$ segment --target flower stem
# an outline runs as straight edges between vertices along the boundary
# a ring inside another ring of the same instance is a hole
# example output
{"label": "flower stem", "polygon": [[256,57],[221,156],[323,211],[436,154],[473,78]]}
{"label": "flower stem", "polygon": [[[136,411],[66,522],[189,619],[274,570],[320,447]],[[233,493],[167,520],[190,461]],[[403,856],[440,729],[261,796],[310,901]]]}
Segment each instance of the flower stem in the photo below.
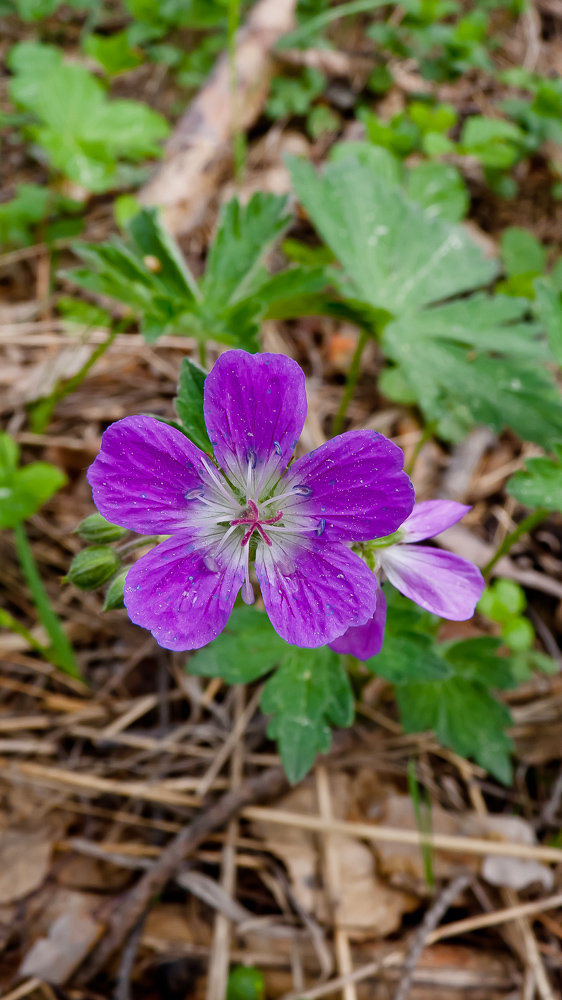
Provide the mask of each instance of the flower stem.
{"label": "flower stem", "polygon": [[368,333],[363,330],[360,335],[350,366],[348,373],[344,392],[339,409],[334,419],[331,437],[335,436],[341,433],[342,431],[348,407],[351,400],[358,380],[362,355],[369,337]]}
{"label": "flower stem", "polygon": [[421,435],[415,447],[409,462],[405,470],[408,476],[412,475],[415,464],[420,453],[426,443],[431,439],[434,429],[434,423],[430,423],[425,426]]}
{"label": "flower stem", "polygon": [[132,540],[117,547],[115,551],[122,557],[137,549],[150,545],[159,543],[169,536],[163,535],[153,535],[151,536],[144,536]]}
{"label": "flower stem", "polygon": [[240,0],[228,0],[228,16],[227,35],[231,113],[231,124],[233,139],[234,165],[236,181],[239,181],[244,170],[246,154],[244,134],[240,126],[240,114],[238,90],[238,77],[236,63],[236,45],[240,16]]}
{"label": "flower stem", "polygon": [[73,649],[51,604],[38,570],[24,526],[21,522],[14,527],[16,549],[21,568],[31,594],[40,619],[50,639],[52,648],[50,652],[57,666],[70,676],[81,679],[81,675]]}
{"label": "flower stem", "polygon": [[43,433],[48,425],[55,407],[60,401],[79,387],[95,363],[106,351],[110,347],[118,333],[131,323],[128,319],[110,331],[105,341],[98,345],[87,360],[76,374],[70,378],[58,383],[48,397],[39,400],[37,404],[30,410],[30,417],[32,428],[36,433]]}
{"label": "flower stem", "polygon": [[548,516],[549,511],[545,509],[538,509],[518,524],[514,531],[509,534],[498,548],[494,555],[482,570],[485,579],[490,575],[491,571],[500,559],[509,552],[512,547],[518,540],[522,536],[530,531],[544,520]]}

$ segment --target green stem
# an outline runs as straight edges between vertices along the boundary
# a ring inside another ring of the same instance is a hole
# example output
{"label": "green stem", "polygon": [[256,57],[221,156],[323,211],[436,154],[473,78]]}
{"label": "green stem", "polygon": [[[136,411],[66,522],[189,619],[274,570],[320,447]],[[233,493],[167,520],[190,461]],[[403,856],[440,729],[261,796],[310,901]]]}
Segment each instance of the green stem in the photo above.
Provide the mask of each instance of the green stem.
{"label": "green stem", "polygon": [[332,431],[332,437],[342,432],[343,427],[348,407],[351,400],[358,380],[362,355],[367,342],[369,338],[367,332],[363,330],[360,335],[350,366],[346,381],[345,389],[339,409],[334,419]]}
{"label": "green stem", "polygon": [[199,360],[202,368],[206,371],[207,369],[206,341],[202,340],[198,342]]}
{"label": "green stem", "polygon": [[69,675],[81,679],[81,674],[72,647],[52,606],[41,579],[23,523],[19,523],[13,528],[18,557],[22,571],[30,591],[40,619],[50,639],[52,646],[51,654],[56,665]]}
{"label": "green stem", "polygon": [[277,44],[277,48],[290,48],[299,45],[307,38],[341,17],[370,11],[386,4],[388,0],[351,0],[353,1],[337,5],[308,20],[298,28],[284,36]]}
{"label": "green stem", "polygon": [[152,536],[145,536],[133,540],[117,547],[115,551],[122,557],[137,549],[145,547],[152,544],[157,544],[164,540],[167,536],[165,535],[154,535]]}
{"label": "green stem", "polygon": [[55,407],[61,400],[78,388],[96,362],[109,348],[118,333],[122,331],[131,322],[128,320],[117,325],[109,334],[106,340],[98,346],[76,374],[70,378],[58,384],[49,396],[38,401],[31,411],[31,421],[33,429],[36,433],[43,433],[48,425]]}
{"label": "green stem", "polygon": [[7,611],[0,609],[0,627],[8,629],[23,638],[28,643],[30,647],[46,658],[48,654],[47,648],[45,647],[35,639],[29,630],[22,625]]}
{"label": "green stem", "polygon": [[520,537],[529,532],[546,518],[550,512],[545,509],[539,509],[518,524],[515,530],[509,534],[507,536],[499,547],[494,555],[486,565],[482,571],[485,578],[489,576],[493,568],[502,557],[507,554]]}
{"label": "green stem", "polygon": [[429,422],[425,427],[415,447],[412,455],[405,470],[408,476],[411,476],[417,459],[422,449],[431,437],[434,430],[434,424]]}
{"label": "green stem", "polygon": [[240,16],[240,0],[228,0],[228,23],[227,27],[228,45],[229,78],[231,113],[231,123],[233,138],[234,164],[236,181],[240,180],[244,170],[246,157],[245,138],[240,125],[238,89],[238,77],[236,63],[236,45]]}

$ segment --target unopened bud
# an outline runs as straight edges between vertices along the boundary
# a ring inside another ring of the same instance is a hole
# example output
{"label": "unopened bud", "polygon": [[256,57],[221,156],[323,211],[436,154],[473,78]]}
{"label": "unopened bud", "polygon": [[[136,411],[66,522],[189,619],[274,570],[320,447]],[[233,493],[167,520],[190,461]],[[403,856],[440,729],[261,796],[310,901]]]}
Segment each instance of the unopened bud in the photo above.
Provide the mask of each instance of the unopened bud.
{"label": "unopened bud", "polygon": [[75,530],[75,533],[88,543],[103,544],[114,542],[119,540],[127,534],[128,529],[113,524],[108,521],[98,512],[94,512],[83,520]]}
{"label": "unopened bud", "polygon": [[106,583],[117,571],[121,565],[120,557],[113,548],[106,546],[92,546],[78,553],[73,560],[66,579],[82,590],[94,590]]}
{"label": "unopened bud", "polygon": [[128,567],[120,572],[110,583],[105,595],[105,599],[103,609],[105,611],[120,609],[124,607],[123,595],[125,580],[130,567]]}

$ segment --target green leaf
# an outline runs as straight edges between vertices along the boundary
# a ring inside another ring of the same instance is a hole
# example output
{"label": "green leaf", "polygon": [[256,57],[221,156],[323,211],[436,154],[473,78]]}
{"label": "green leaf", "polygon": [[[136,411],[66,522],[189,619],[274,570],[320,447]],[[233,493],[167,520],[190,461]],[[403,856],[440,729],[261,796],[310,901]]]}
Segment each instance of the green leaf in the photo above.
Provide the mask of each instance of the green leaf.
{"label": "green leaf", "polygon": [[366,167],[350,159],[328,164],[320,177],[309,163],[291,157],[291,168],[296,192],[319,232],[343,266],[353,286],[352,296],[397,315],[488,283],[496,273],[496,263],[486,260],[462,228],[454,226],[440,218],[429,219],[421,206],[405,198],[399,188],[385,183]]}
{"label": "green leaf", "polygon": [[15,0],[15,5],[19,16],[23,21],[30,22],[44,19],[51,16],[56,10],[60,4],[60,0]]}
{"label": "green leaf", "polygon": [[450,644],[444,648],[443,655],[452,666],[457,677],[476,682],[488,687],[503,689],[510,689],[515,686],[510,659],[496,655],[501,644],[499,639],[489,636],[480,636]]}
{"label": "green leaf", "polygon": [[502,233],[500,241],[501,253],[506,274],[511,277],[527,274],[531,272],[538,274],[542,273],[546,259],[546,252],[541,243],[528,230],[518,227],[508,227]]}
{"label": "green leaf", "polygon": [[259,969],[251,966],[237,966],[229,973],[226,994],[226,1000],[265,1000],[265,984],[263,975]]}
{"label": "green leaf", "polygon": [[527,458],[525,470],[518,471],[508,482],[506,486],[507,492],[521,503],[527,506],[562,512],[562,461],[555,460],[545,457]]}
{"label": "green leaf", "polygon": [[329,162],[336,163],[351,157],[377,175],[378,178],[390,184],[398,184],[402,181],[403,169],[401,163],[388,149],[368,142],[360,141],[340,141],[333,146],[329,153]]}
{"label": "green leaf", "polygon": [[168,135],[169,125],[162,116],[145,105],[132,100],[109,100],[101,83],[83,66],[65,63],[58,48],[31,41],[16,43],[9,53],[9,63],[14,75],[9,84],[11,97],[16,105],[32,113],[39,123],[27,128],[28,135],[42,147],[53,167],[88,190],[102,193],[119,182],[118,167],[121,160],[134,161],[161,155],[160,141]]}
{"label": "green leaf", "polygon": [[205,299],[213,305],[214,311],[235,303],[252,291],[253,283],[268,251],[290,224],[291,217],[287,215],[287,197],[266,193],[256,192],[245,207],[235,198],[223,206],[219,218],[217,231],[208,255],[206,271],[202,284],[202,289]]}
{"label": "green leaf", "polygon": [[535,297],[536,312],[546,329],[551,353],[558,365],[562,366],[562,301],[559,289],[554,286],[553,276],[534,278],[532,285]]}
{"label": "green leaf", "polygon": [[272,627],[266,614],[252,607],[235,608],[224,631],[209,645],[190,658],[188,662],[188,671],[195,675],[211,677],[222,677],[228,684],[248,683],[271,671],[275,665],[281,662],[290,648],[277,634]]}
{"label": "green leaf", "polygon": [[397,685],[408,684],[414,682],[443,680],[451,676],[453,672],[446,662],[434,652],[432,638],[426,635],[406,632],[400,635],[386,635],[383,647],[380,653],[366,662],[367,668],[377,675]]}
{"label": "green leaf", "polygon": [[456,167],[441,163],[422,163],[410,169],[407,176],[406,191],[409,198],[423,205],[429,218],[437,216],[453,222],[459,222],[465,217],[470,203],[470,197],[461,174]]}
{"label": "green leaf", "polygon": [[16,194],[14,198],[0,204],[0,245],[8,244],[27,245],[33,241],[33,231],[32,227],[44,219],[47,215],[52,198],[51,193],[47,188],[34,184],[18,184],[16,188]]}
{"label": "green leaf", "polygon": [[283,662],[264,688],[261,703],[262,711],[273,716],[268,728],[268,735],[276,739],[287,776],[292,783],[299,781],[310,769],[318,752],[327,752],[331,743],[330,723],[340,726],[348,726],[352,723],[354,707],[353,696],[348,677],[337,656],[326,647],[315,649],[302,649],[287,646]]}
{"label": "green leaf", "polygon": [[506,707],[500,703],[482,686],[460,677],[455,677],[440,683],[424,684],[411,684],[398,687],[396,693],[404,729],[409,733],[432,729],[440,742],[464,757],[473,757],[478,763],[506,785],[510,784],[512,775],[509,757],[512,745],[504,730],[511,722],[511,716]]}
{"label": "green leaf", "polygon": [[205,452],[211,453],[212,449],[205,423],[203,409],[204,387],[206,372],[190,358],[184,357],[181,362],[178,389],[178,394],[175,400],[176,409],[183,428],[190,440]]}
{"label": "green leaf", "polygon": [[134,68],[142,63],[143,59],[140,50],[130,47],[127,31],[119,31],[110,36],[91,34],[86,36],[83,43],[84,52],[92,57],[111,75],[116,75]]}
{"label": "green leaf", "polygon": [[502,624],[514,616],[520,615],[525,608],[527,603],[525,593],[522,587],[514,581],[507,579],[499,578],[490,586],[485,589],[477,605],[479,611],[491,620]]}
{"label": "green leaf", "polygon": [[271,94],[267,103],[266,112],[270,118],[277,119],[293,115],[302,116],[307,113],[312,102],[321,94],[325,87],[326,81],[324,74],[315,68],[305,67],[299,78],[273,77],[271,83]]}
{"label": "green leaf", "polygon": [[0,438],[0,528],[13,528],[36,513],[66,482],[66,477],[62,471],[48,463],[38,462],[16,469],[13,464],[17,459],[17,452],[10,442],[9,436],[2,434]]}
{"label": "green leaf", "polygon": [[407,385],[412,388],[427,419],[435,422],[440,435],[451,440],[459,440],[473,424],[486,424],[499,432],[510,426],[523,440],[532,440],[544,445],[562,433],[562,403],[552,375],[536,361],[550,357],[546,344],[538,338],[539,329],[534,324],[523,322],[528,303],[503,296],[493,298],[480,294],[467,299],[406,316],[387,325],[382,336],[382,345],[386,355],[396,363]]}
{"label": "green leaf", "polygon": [[484,166],[499,169],[506,169],[514,165],[524,152],[526,144],[526,137],[520,128],[512,122],[501,119],[476,115],[467,117],[461,134],[460,151],[467,154],[475,156]]}

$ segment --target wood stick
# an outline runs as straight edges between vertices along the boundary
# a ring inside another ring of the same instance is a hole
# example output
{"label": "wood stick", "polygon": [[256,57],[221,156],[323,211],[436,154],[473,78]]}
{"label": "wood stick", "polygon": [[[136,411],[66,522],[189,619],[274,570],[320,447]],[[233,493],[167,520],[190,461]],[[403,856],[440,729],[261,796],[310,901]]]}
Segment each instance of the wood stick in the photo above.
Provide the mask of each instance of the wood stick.
{"label": "wood stick", "polygon": [[202,813],[191,823],[184,827],[164,850],[159,860],[141,878],[110,917],[107,932],[83,967],[76,979],[77,986],[85,986],[101,969],[123,943],[149,905],[151,900],[177,872],[184,861],[208,835],[226,824],[245,807],[259,799],[278,796],[287,789],[288,781],[281,767],[267,770],[243,783],[239,788],[227,793],[206,811]]}
{"label": "wood stick", "polygon": [[[226,53],[219,58],[211,75],[176,126],[167,146],[164,160],[153,178],[138,194],[142,203],[162,206],[165,225],[174,233],[185,234],[200,223],[210,202],[225,176],[231,171],[233,122],[229,61]],[[273,66],[271,52],[278,39],[293,27],[296,0],[258,0],[238,36],[235,60],[237,83],[237,127],[245,129],[257,119],[267,97]]]}
{"label": "wood stick", "polygon": [[340,833],[375,842],[415,845],[427,844],[436,850],[442,850],[453,853],[475,854],[484,856],[494,855],[536,859],[545,862],[560,863],[562,859],[562,849],[549,847],[434,833],[425,835],[416,831],[378,826],[374,824],[336,820],[327,821],[317,816],[311,816],[260,806],[245,807],[242,815],[249,819],[322,832]]}

